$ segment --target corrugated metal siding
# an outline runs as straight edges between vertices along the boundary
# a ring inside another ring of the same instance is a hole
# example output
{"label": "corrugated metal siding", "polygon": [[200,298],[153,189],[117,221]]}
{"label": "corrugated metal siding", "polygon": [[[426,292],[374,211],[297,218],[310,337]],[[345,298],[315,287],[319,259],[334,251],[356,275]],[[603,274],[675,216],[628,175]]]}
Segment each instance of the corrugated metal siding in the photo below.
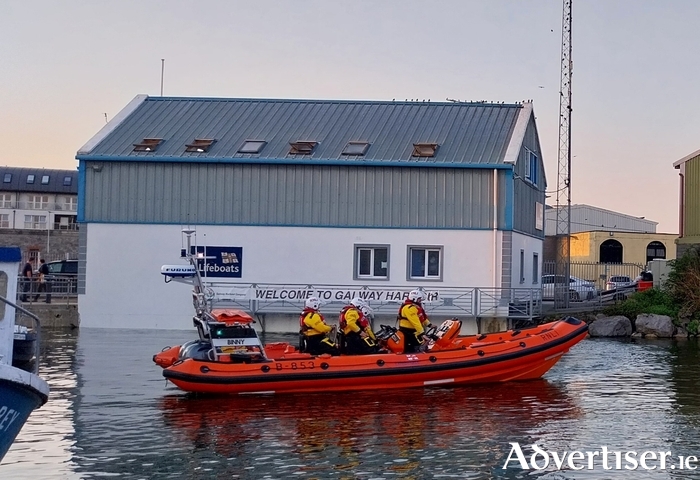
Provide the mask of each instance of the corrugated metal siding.
{"label": "corrugated metal siding", "polygon": [[[655,233],[657,222],[645,219],[634,217],[620,213],[585,205],[572,205],[570,219],[571,227],[571,233],[591,231],[616,231],[650,233]],[[556,235],[556,230],[557,213],[555,208],[546,210],[546,235]]]}
{"label": "corrugated metal siding", "polygon": [[684,236],[696,236],[700,235],[700,156],[689,160],[685,164],[685,180],[684,193],[685,197],[684,204]]}
{"label": "corrugated metal siding", "polygon": [[[493,204],[493,169],[423,169],[396,167],[345,167],[339,166],[148,163],[126,162],[104,162],[100,171],[86,167],[85,222],[273,225],[472,229],[492,228]],[[501,207],[499,222],[503,222],[503,212]]]}
{"label": "corrugated metal siding", "polygon": [[[229,162],[285,160],[290,163],[300,163],[311,160],[386,163],[409,161],[416,164],[501,164],[522,105],[473,103],[347,101],[183,98],[149,97],[89,153],[78,155],[81,160],[119,159],[149,162],[160,158]],[[434,158],[412,158],[413,142],[435,142],[440,145]],[[320,142],[310,156],[289,155],[289,142],[302,140]],[[184,153],[185,145],[195,138],[213,138],[217,141],[206,153]],[[133,152],[133,145],[144,138],[161,138],[165,140],[154,153]],[[236,152],[247,138],[268,141],[260,154],[241,154]],[[348,141],[366,141],[371,144],[365,156],[341,155]]]}
{"label": "corrugated metal siding", "polygon": [[[515,173],[519,178],[514,178],[514,207],[513,230],[539,237],[544,237],[544,230],[536,230],[536,206],[537,202],[544,204],[545,200],[546,181],[543,160],[534,120],[531,116],[524,138],[522,146],[515,167]],[[538,158],[537,175],[537,184],[533,185],[525,180],[526,174],[526,148],[536,154]]]}

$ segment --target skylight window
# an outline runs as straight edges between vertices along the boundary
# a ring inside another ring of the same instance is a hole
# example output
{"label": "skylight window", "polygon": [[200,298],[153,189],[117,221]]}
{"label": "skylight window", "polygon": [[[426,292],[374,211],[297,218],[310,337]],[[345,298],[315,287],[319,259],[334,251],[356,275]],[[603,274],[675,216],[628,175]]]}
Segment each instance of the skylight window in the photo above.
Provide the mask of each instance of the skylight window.
{"label": "skylight window", "polygon": [[347,144],[342,152],[343,155],[355,155],[360,156],[364,155],[368,149],[370,144],[367,142],[352,141],[347,143]]}
{"label": "skylight window", "polygon": [[28,174],[26,179],[26,183],[29,184],[33,184],[35,181],[35,175],[32,174]]}
{"label": "skylight window", "polygon": [[43,175],[41,180],[41,184],[44,185],[48,185],[50,180],[50,176],[48,175]]}
{"label": "skylight window", "polygon": [[413,149],[412,156],[417,157],[434,157],[437,149],[438,145],[437,143],[413,143]]}
{"label": "skylight window", "polygon": [[310,155],[313,151],[318,142],[314,141],[299,141],[295,142],[290,142],[290,149],[289,154]]}
{"label": "skylight window", "polygon": [[12,175],[11,173],[7,173],[4,175],[3,182],[4,183],[10,183],[12,180]]}
{"label": "skylight window", "polygon": [[133,151],[140,152],[150,152],[155,151],[158,147],[164,140],[160,138],[144,138],[140,143],[134,144],[133,143],[134,147]]}
{"label": "skylight window", "polygon": [[70,176],[65,176],[63,180],[63,185],[66,186],[70,186],[72,183],[72,177]]}
{"label": "skylight window", "polygon": [[256,154],[261,152],[261,151],[267,143],[266,141],[262,140],[246,140],[240,148],[238,149],[238,153]]}
{"label": "skylight window", "polygon": [[197,138],[190,144],[186,144],[186,152],[193,152],[200,153],[207,152],[212,145],[215,141],[215,139],[202,139]]}

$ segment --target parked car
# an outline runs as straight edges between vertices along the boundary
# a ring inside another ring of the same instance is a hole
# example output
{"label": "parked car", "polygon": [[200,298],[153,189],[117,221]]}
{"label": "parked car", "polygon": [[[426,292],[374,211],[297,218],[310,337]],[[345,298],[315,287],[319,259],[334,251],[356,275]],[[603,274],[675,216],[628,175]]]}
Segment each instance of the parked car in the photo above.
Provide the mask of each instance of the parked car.
{"label": "parked car", "polygon": [[[598,293],[594,283],[570,275],[569,284],[569,299],[575,301],[590,300],[596,297]],[[542,275],[542,296],[543,300],[553,300],[555,296],[555,284],[558,286],[565,286],[566,283],[563,275]]]}
{"label": "parked car", "polygon": [[60,260],[58,261],[47,262],[47,263],[49,273],[46,280],[50,282],[52,292],[57,293],[77,293],[78,265],[78,260]]}
{"label": "parked car", "polygon": [[635,282],[630,276],[622,275],[612,275],[606,283],[606,290],[615,290],[619,288],[628,287],[632,286]]}

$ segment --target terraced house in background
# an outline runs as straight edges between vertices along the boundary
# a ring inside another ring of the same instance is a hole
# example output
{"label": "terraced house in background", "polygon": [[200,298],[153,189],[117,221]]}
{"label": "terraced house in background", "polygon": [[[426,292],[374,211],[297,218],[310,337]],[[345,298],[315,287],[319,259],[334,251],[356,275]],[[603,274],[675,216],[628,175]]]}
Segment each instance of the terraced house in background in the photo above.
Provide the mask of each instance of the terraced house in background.
{"label": "terraced house in background", "polygon": [[206,270],[214,277],[231,283],[231,294],[245,300],[247,311],[264,312],[269,331],[297,331],[301,299],[289,297],[308,285],[380,290],[384,299],[419,286],[439,292],[452,287],[540,288],[546,181],[532,103],[235,99],[158,97],[139,95],[78,151],[80,178],[79,214],[83,281],[79,285],[81,322],[85,326],[191,328],[189,290],[165,284],[158,273],[162,264],[175,263],[182,247],[181,228],[196,227],[196,241],[217,259]]}
{"label": "terraced house in background", "polygon": [[78,170],[68,170],[12,167],[0,167],[0,241],[4,245],[21,247],[23,259],[43,257],[49,260],[77,257]]}

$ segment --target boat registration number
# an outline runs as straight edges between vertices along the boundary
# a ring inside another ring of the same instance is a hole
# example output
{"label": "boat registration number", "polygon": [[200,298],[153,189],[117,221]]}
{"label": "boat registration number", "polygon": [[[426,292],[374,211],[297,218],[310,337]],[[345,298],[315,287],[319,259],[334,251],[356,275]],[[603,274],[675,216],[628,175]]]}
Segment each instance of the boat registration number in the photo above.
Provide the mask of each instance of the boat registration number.
{"label": "boat registration number", "polygon": [[556,338],[559,336],[558,332],[554,331],[550,331],[539,335],[544,340],[551,340]]}
{"label": "boat registration number", "polygon": [[275,369],[279,371],[280,370],[297,370],[312,369],[316,368],[316,363],[313,361],[299,361],[297,362],[288,362],[284,363],[278,362],[275,363]]}

